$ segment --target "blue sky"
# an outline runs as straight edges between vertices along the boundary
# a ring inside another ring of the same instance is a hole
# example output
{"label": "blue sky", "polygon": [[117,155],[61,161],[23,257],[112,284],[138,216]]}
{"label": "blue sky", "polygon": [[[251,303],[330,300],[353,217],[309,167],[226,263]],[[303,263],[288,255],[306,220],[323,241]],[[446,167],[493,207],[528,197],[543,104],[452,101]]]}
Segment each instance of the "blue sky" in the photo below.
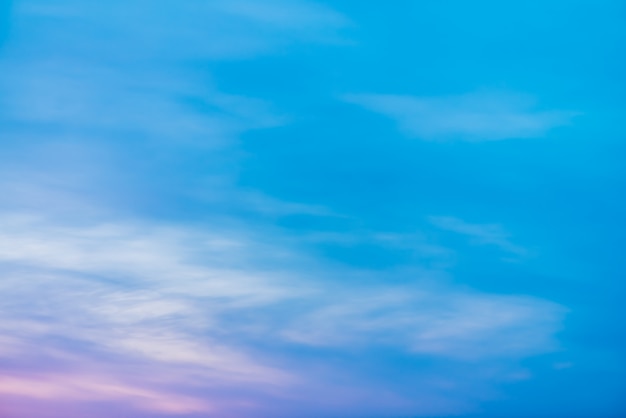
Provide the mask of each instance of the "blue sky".
{"label": "blue sky", "polygon": [[67,0],[0,0],[0,393],[0,415],[7,418],[150,417],[485,417],[618,417],[626,414],[626,335],[624,303],[626,175],[623,115],[626,107],[626,3],[617,0],[520,2],[433,0],[383,2],[278,0],[113,0],[106,2]]}

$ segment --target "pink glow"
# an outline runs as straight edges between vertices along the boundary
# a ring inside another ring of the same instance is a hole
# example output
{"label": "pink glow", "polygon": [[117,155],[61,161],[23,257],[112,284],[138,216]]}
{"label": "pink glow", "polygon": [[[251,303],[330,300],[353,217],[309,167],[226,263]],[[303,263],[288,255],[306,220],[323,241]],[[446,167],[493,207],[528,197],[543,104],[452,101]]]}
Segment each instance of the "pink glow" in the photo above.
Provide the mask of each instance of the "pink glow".
{"label": "pink glow", "polygon": [[4,400],[3,404],[19,405],[33,401],[47,407],[54,406],[55,409],[65,403],[84,404],[95,402],[107,402],[130,405],[133,409],[149,411],[166,414],[189,414],[199,412],[207,413],[215,411],[215,407],[205,401],[191,397],[116,381],[97,376],[72,374],[35,374],[26,376],[0,376],[0,397]]}

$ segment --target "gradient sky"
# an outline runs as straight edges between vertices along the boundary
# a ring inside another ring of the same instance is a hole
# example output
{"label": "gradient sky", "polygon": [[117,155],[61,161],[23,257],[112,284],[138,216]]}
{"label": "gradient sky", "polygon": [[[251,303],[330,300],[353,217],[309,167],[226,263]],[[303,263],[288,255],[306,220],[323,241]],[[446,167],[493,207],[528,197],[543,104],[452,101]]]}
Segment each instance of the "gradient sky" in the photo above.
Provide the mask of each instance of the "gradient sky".
{"label": "gradient sky", "polygon": [[626,416],[626,256],[626,124],[626,3],[622,0],[395,0],[390,2],[353,0],[0,0],[0,418],[150,418],[155,417],[280,418],[521,417],[613,418]]}

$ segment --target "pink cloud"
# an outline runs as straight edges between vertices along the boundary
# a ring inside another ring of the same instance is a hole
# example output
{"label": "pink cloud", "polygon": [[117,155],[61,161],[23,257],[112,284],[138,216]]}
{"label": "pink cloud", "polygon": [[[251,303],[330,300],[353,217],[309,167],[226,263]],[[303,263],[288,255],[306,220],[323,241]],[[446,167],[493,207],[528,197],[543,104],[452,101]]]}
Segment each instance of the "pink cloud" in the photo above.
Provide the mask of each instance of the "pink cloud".
{"label": "pink cloud", "polygon": [[[0,398],[4,400],[3,404],[12,405],[18,409],[20,404],[34,402],[42,407],[55,409],[67,409],[64,405],[69,403],[79,408],[86,406],[90,403],[101,402],[127,405],[137,410],[143,410],[166,414],[187,414],[199,412],[205,413],[215,411],[216,407],[207,401],[188,396],[178,394],[165,390],[152,389],[144,385],[134,384],[120,381],[103,376],[78,374],[49,373],[51,374],[7,375],[0,377]],[[9,417],[22,417],[18,413]]]}

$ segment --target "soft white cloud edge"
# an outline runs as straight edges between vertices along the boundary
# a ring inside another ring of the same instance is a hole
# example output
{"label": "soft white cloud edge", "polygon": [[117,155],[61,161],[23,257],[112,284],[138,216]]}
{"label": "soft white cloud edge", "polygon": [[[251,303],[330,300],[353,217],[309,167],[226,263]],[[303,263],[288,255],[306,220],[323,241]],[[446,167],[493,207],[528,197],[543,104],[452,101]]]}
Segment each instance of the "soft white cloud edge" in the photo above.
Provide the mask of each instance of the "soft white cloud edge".
{"label": "soft white cloud edge", "polygon": [[429,220],[431,224],[440,229],[460,234],[469,237],[474,245],[492,245],[497,247],[501,250],[517,256],[524,256],[529,254],[529,251],[525,248],[513,243],[510,239],[510,234],[508,234],[500,224],[477,224],[469,223],[459,218],[448,216],[430,216]]}
{"label": "soft white cloud edge", "polygon": [[[340,32],[351,25],[349,19],[338,12],[322,4],[305,0],[266,0],[261,3],[253,0],[223,0],[181,2],[173,0],[112,0],[105,3],[85,2],[74,0],[20,0],[14,9],[18,19],[12,30],[20,41],[24,32],[31,31],[24,39],[35,37],[40,45],[39,55],[46,55],[59,39],[64,40],[64,45],[56,45],[56,55],[67,51],[88,58],[97,53],[97,60],[136,62],[154,59],[160,63],[169,60],[190,57],[215,60],[246,59],[269,53],[302,42],[329,43],[334,44],[347,42]],[[107,36],[98,36],[99,31],[89,32],[81,25],[86,23],[104,32]],[[41,27],[41,19],[47,19],[48,27],[44,30],[33,31],[32,24]],[[78,30],[85,36],[76,36]]]}
{"label": "soft white cloud edge", "polygon": [[[8,343],[2,357],[18,360],[26,353],[37,354],[49,341],[64,339],[78,348],[55,347],[67,356],[78,356],[78,362],[92,361],[104,352],[132,363],[148,363],[159,374],[170,370],[172,379],[183,383],[181,388],[200,383],[255,388],[287,387],[322,384],[313,376],[279,366],[285,360],[266,351],[260,358],[252,340],[269,339],[282,346],[305,345],[322,349],[328,347],[343,350],[381,346],[417,355],[460,361],[489,362],[499,358],[513,360],[555,349],[554,335],[565,312],[563,307],[544,300],[523,296],[503,296],[425,282],[416,276],[416,284],[408,286],[373,284],[359,286],[316,276],[320,274],[341,275],[312,264],[296,252],[258,241],[246,233],[224,230],[204,231],[181,226],[111,221],[77,225],[60,224],[45,217],[1,214],[0,258],[3,268],[0,302],[4,312],[0,327]],[[142,390],[152,390],[150,382],[134,382]],[[124,373],[118,371],[115,377],[124,383]],[[84,346],[92,347],[93,352],[81,352]]]}
{"label": "soft white cloud edge", "polygon": [[[58,370],[11,377],[5,388],[41,382],[43,394],[53,389],[44,382],[57,381],[66,397],[118,400],[151,410],[168,410],[152,396],[191,400],[181,392],[190,387],[204,388],[216,385],[266,391],[272,396],[294,396],[293,391],[305,385],[314,392],[332,384],[321,376],[282,366],[283,359],[269,352],[260,357],[248,339],[272,337],[279,344],[346,350],[356,347],[383,346],[418,355],[487,362],[493,357],[514,359],[553,348],[552,335],[563,313],[559,306],[534,298],[489,295],[448,287],[412,287],[364,286],[355,293],[351,286],[331,283],[328,270],[311,268],[297,254],[281,245],[268,246],[262,242],[276,240],[275,235],[257,240],[237,229],[197,230],[190,226],[153,224],[117,217],[63,221],[45,213],[29,216],[22,210],[14,214],[4,212],[0,248],[3,272],[1,304],[7,314],[3,322],[3,357],[26,365],[40,360]],[[156,142],[205,141],[214,146],[230,140],[244,130],[281,124],[283,119],[275,116],[264,101],[220,93],[189,72],[175,70],[178,59],[199,56],[214,59],[250,58],[295,42],[333,40],[346,21],[318,10],[311,15],[304,2],[288,2],[307,15],[287,15],[279,8],[257,20],[253,2],[240,2],[230,11],[216,12],[219,2],[207,3],[207,9],[184,8],[183,12],[194,17],[186,30],[168,23],[172,9],[144,1],[106,3],[95,14],[73,1],[58,2],[54,11],[46,2],[23,1],[17,11],[25,18],[16,28],[27,34],[34,15],[65,19],[63,25],[52,26],[53,31],[9,43],[3,91],[12,119],[25,125],[52,124],[83,140],[93,135],[141,134]],[[93,208],[58,183],[62,198],[47,186],[31,181],[34,173],[21,171],[1,187],[29,192],[42,207],[49,207],[48,196],[65,202],[67,196],[75,207]],[[240,197],[272,212],[299,211],[318,213],[320,209],[276,202],[251,194]],[[74,23],[86,21],[110,26],[112,38],[102,39],[76,36]],[[534,331],[518,345],[481,349],[476,344],[492,343],[508,333],[522,335],[529,330]],[[215,110],[201,116],[181,107],[179,95],[190,96]],[[205,18],[209,13],[220,23],[220,43],[198,43],[196,39],[214,36]],[[105,372],[92,365],[108,355],[125,361]],[[163,11],[149,16],[150,31],[135,25],[149,10]],[[59,34],[71,35],[75,43],[63,50],[57,42]],[[148,366],[133,379],[123,366]],[[68,376],[68,369],[98,369],[90,374]],[[440,394],[443,403],[453,404],[460,395]],[[73,379],[81,383],[82,392],[64,386]],[[58,179],[56,173],[43,170],[37,176]],[[293,21],[306,21],[305,31],[292,27]],[[499,322],[484,318],[498,313],[505,313]],[[265,316],[248,323],[251,314],[267,312]],[[240,16],[235,20],[224,19],[226,13]],[[230,314],[242,321],[224,320]],[[380,395],[369,402],[384,402]],[[111,51],[111,44],[125,47]],[[284,3],[268,2],[270,8]],[[123,72],[115,70],[123,62]],[[171,6],[179,2],[160,2]]]}
{"label": "soft white cloud edge", "polygon": [[346,94],[341,97],[345,102],[355,104],[373,112],[379,113],[392,119],[406,135],[426,140],[459,140],[475,142],[501,140],[515,138],[531,138],[544,136],[553,128],[570,124],[577,112],[557,110],[534,110],[534,101],[530,96],[514,92],[493,90],[473,92],[454,96],[426,97],[386,94]]}

